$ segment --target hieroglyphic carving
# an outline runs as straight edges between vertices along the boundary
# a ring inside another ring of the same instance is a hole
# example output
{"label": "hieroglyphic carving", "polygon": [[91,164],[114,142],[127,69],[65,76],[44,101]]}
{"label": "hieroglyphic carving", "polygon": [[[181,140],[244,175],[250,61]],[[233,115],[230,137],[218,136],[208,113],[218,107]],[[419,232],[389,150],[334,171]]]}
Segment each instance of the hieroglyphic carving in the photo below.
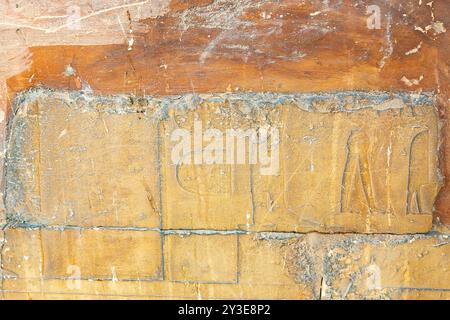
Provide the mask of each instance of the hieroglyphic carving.
{"label": "hieroglyphic carving", "polygon": [[432,205],[425,194],[430,186],[429,175],[429,154],[428,150],[429,146],[429,130],[418,132],[413,138],[410,147],[409,161],[408,166],[409,170],[408,175],[407,204],[407,214],[418,214],[430,212],[432,209]]}
{"label": "hieroglyphic carving", "polygon": [[[182,109],[171,109],[168,114],[168,118],[164,121],[162,162],[163,182],[163,197],[165,212],[163,219],[163,227],[170,229],[183,228],[212,229],[235,229],[252,221],[252,206],[250,194],[250,168],[248,163],[240,164],[226,162],[225,141],[220,141],[220,154],[222,158],[215,161],[208,161],[205,152],[210,141],[205,140],[204,134],[213,130],[223,133],[220,138],[224,137],[225,129],[233,128],[249,127],[249,121],[240,123],[235,108],[228,108],[222,104],[212,103],[205,103],[186,110]],[[173,150],[181,143],[186,139],[185,149],[179,159],[174,159]],[[173,139],[173,132],[179,132],[174,139]]]}
{"label": "hieroglyphic carving", "polygon": [[[439,188],[437,149],[438,143],[438,120],[429,95],[377,95],[365,93],[349,93],[310,95],[232,94],[139,99],[139,104],[123,96],[98,99],[65,92],[43,91],[31,95],[30,101],[23,99],[12,124],[7,172],[7,213],[13,222],[55,224],[162,227],[166,229],[191,229],[289,231],[391,232],[396,233],[428,231],[431,226],[433,202]],[[187,147],[179,149],[191,160],[174,162],[172,132],[184,130],[188,137]],[[245,134],[234,142],[231,150],[225,133],[230,129]],[[277,169],[270,172],[260,153]],[[268,136],[271,144],[260,144],[260,136]],[[196,125],[204,128],[198,132],[202,143],[196,142]]]}
{"label": "hieroglyphic carving", "polygon": [[346,146],[347,157],[342,182],[341,205],[341,212],[359,213],[363,211],[371,211],[374,207],[374,199],[370,167],[368,159],[369,145],[369,140],[366,134],[358,130],[353,130],[350,134]]}
{"label": "hieroglyphic carving", "polygon": [[[336,112],[338,101],[331,99],[315,103],[313,112],[298,106],[284,106],[282,122],[284,129],[281,135],[281,175],[276,177],[254,176],[256,229],[273,230],[316,230],[331,231],[338,230],[372,232],[399,232],[427,230],[431,227],[433,203],[440,185],[438,171],[438,120],[431,103],[420,103],[416,105],[403,101],[399,107],[385,109],[377,106],[380,102],[365,102],[371,107],[360,108],[358,98],[349,103],[343,102],[348,110]],[[416,135],[424,129],[427,135]]]}

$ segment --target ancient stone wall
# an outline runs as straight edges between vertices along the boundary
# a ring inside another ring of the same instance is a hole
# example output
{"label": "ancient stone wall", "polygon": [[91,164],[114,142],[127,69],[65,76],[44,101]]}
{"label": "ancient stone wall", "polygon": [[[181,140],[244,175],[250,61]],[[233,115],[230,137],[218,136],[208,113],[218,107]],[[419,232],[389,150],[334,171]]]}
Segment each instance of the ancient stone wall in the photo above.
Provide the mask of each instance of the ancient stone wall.
{"label": "ancient stone wall", "polygon": [[450,299],[450,249],[447,130],[449,41],[447,34],[450,6],[445,0],[426,3],[410,0],[380,1],[197,0],[193,1],[87,1],[76,3],[56,0],[24,3],[1,2],[0,70],[2,118],[2,209],[0,213],[0,291],[2,299],[218,299]]}

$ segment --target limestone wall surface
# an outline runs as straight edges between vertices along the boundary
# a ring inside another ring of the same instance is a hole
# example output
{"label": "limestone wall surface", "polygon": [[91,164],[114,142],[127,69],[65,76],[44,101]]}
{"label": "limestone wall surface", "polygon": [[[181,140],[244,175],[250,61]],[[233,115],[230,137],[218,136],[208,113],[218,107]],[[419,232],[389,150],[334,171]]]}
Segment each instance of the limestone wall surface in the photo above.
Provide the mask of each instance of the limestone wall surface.
{"label": "limestone wall surface", "polygon": [[450,205],[448,187],[448,146],[449,56],[449,1],[376,0],[296,1],[285,0],[105,1],[45,1],[13,2],[0,0],[0,141],[5,151],[1,153],[0,268],[0,298],[5,299],[450,299]]}

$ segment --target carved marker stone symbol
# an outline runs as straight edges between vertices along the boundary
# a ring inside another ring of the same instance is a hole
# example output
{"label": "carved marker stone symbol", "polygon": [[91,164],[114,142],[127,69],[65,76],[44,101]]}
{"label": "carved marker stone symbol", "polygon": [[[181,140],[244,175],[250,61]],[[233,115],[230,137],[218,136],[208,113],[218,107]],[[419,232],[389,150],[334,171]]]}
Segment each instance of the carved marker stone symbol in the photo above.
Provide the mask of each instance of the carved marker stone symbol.
{"label": "carved marker stone symbol", "polygon": [[364,211],[371,211],[374,207],[374,200],[371,175],[368,158],[369,141],[366,134],[358,130],[353,130],[351,132],[346,145],[347,153],[346,163],[342,181],[341,208],[341,212],[360,213]]}
{"label": "carved marker stone symbol", "polygon": [[407,214],[420,214],[426,212],[430,212],[432,208],[429,207],[429,204],[425,203],[423,193],[429,182],[428,171],[429,163],[427,150],[428,146],[429,134],[427,130],[426,131],[422,131],[415,135],[412,140],[410,150],[409,163],[407,199]]}

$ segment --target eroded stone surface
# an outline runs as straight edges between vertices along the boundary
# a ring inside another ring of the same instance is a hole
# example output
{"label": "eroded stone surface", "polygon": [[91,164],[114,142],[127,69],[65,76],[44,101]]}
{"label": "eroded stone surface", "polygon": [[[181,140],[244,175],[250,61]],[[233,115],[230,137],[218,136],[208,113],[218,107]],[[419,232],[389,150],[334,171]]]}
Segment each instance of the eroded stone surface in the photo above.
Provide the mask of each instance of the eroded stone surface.
{"label": "eroded stone surface", "polygon": [[[254,176],[255,226],[262,229],[298,231],[311,230],[323,230],[367,232],[406,232],[427,231],[431,226],[431,216],[434,200],[439,188],[437,160],[438,128],[436,113],[427,105],[411,109],[406,107],[381,111],[371,108],[350,112],[325,113],[304,111],[293,105],[283,109],[283,117],[278,123],[282,129],[280,148],[280,174],[276,176]],[[334,102],[324,101],[331,109]]]}
{"label": "eroded stone surface", "polygon": [[[450,238],[447,234],[424,235],[363,235],[351,234],[341,235],[270,233],[239,233],[195,232],[119,230],[60,230],[42,228],[38,229],[9,229],[5,235],[8,240],[2,251],[3,279],[1,291],[7,299],[24,294],[34,298],[66,295],[120,298],[203,298],[254,299],[258,298],[289,299],[337,299],[448,298],[450,278]],[[161,252],[157,244],[159,236],[164,238],[164,270],[160,269]]]}
{"label": "eroded stone surface", "polygon": [[[111,113],[99,111],[103,107],[101,99],[95,101],[93,109],[86,107],[83,102],[73,99],[63,99],[42,96],[33,101],[23,102],[11,126],[7,177],[8,183],[7,207],[10,221],[37,224],[92,226],[133,226],[155,228],[160,226],[159,195],[157,184],[157,168],[156,125],[138,112]],[[107,106],[120,111],[121,105],[118,103]]]}
{"label": "eroded stone surface", "polygon": [[[190,95],[164,98],[98,97],[72,92],[53,92],[45,90],[36,90],[22,95],[17,104],[18,110],[11,124],[8,157],[6,196],[8,219],[13,223],[53,225],[142,227],[151,228],[280,231],[369,232],[409,233],[431,230],[433,203],[439,188],[438,158],[438,121],[431,96],[376,93],[303,94],[299,95],[255,94]],[[268,129],[267,140],[253,140],[242,137],[244,155],[240,161],[237,150],[238,140],[230,147],[226,138],[227,130],[251,131],[260,139],[264,128]],[[189,135],[188,162],[174,163],[173,153],[177,143],[173,138],[174,131],[182,129]],[[205,151],[211,142],[203,136],[209,129],[222,134],[219,144],[224,153],[209,164]],[[262,157],[261,141],[266,141],[266,159]],[[194,139],[199,132],[202,146],[199,150]],[[254,146],[254,159],[249,151]],[[231,149],[231,162],[227,157]]]}
{"label": "eroded stone surface", "polygon": [[0,226],[3,226],[6,222],[6,217],[5,210],[0,210]]}
{"label": "eroded stone surface", "polygon": [[207,283],[231,284],[238,283],[239,279],[239,273],[238,248],[239,240],[237,234],[223,235],[219,234],[203,235],[199,234],[187,235],[172,234],[165,236],[165,244],[164,242],[167,279],[170,281],[190,283]]}
{"label": "eroded stone surface", "polygon": [[3,261],[5,276],[9,278],[32,279],[61,279],[69,281],[74,279],[124,281],[136,280],[149,281],[160,280],[163,276],[161,245],[161,236],[157,231],[107,230],[90,230],[22,229],[8,229],[5,233],[6,242],[3,248]]}

